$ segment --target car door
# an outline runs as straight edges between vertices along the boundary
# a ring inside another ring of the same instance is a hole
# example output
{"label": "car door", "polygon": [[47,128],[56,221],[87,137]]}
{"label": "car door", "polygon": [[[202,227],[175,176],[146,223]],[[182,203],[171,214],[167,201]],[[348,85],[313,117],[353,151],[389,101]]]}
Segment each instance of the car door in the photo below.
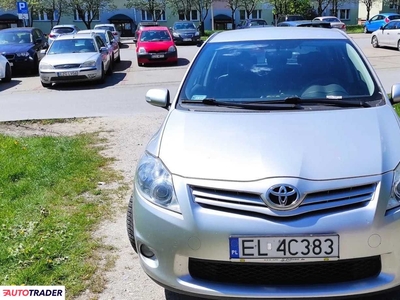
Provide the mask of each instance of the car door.
{"label": "car door", "polygon": [[375,15],[375,16],[371,18],[368,22],[367,27],[368,31],[372,32],[380,28],[380,27],[383,23],[384,17],[383,15]]}
{"label": "car door", "polygon": [[382,45],[393,47],[395,43],[394,42],[395,35],[397,35],[396,32],[396,22],[390,22],[384,26],[382,30],[382,38],[380,42],[381,46]]}
{"label": "car door", "polygon": [[105,44],[101,38],[100,36],[96,36],[95,39],[97,45],[100,52],[101,57],[104,65],[105,67],[105,71],[108,70],[109,66],[111,62],[110,56],[108,51],[101,51],[101,48],[107,48]]}
{"label": "car door", "polygon": [[44,55],[40,53],[42,49],[45,49],[47,44],[47,42],[42,31],[34,28],[33,30],[32,28],[32,43],[33,41],[35,51],[37,55],[38,60],[40,61]]}
{"label": "car door", "polygon": [[106,32],[106,33],[108,37],[108,39],[110,42],[110,44],[113,50],[114,56],[115,57],[119,56],[118,55],[118,47],[119,49],[118,41],[114,38],[113,34],[109,31]]}

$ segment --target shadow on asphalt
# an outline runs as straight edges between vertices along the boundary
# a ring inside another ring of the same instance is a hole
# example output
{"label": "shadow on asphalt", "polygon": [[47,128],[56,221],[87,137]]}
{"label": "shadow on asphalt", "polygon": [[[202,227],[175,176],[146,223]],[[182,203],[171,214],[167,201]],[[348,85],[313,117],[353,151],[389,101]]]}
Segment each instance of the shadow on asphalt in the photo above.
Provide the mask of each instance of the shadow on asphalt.
{"label": "shadow on asphalt", "polygon": [[125,60],[121,60],[121,62],[117,63],[114,64],[114,71],[117,72],[124,71],[128,69],[132,66],[132,61]]}
{"label": "shadow on asphalt", "polygon": [[1,79],[0,82],[0,92],[11,88],[15,86],[16,86],[22,82],[19,80],[12,79],[11,82],[5,83],[6,82],[1,82]]}
{"label": "shadow on asphalt", "polygon": [[146,68],[163,67],[170,67],[181,66],[185,66],[189,64],[191,62],[185,58],[178,58],[178,60],[177,64],[158,63],[145,64],[147,65],[144,66]]}

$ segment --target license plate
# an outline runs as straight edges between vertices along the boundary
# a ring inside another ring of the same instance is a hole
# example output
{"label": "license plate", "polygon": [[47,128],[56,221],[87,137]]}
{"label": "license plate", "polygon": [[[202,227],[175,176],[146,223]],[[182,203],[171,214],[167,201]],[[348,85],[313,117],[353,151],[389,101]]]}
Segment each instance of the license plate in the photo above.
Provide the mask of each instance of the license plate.
{"label": "license plate", "polygon": [[311,236],[278,236],[256,237],[229,237],[230,251],[230,259],[283,259],[288,258],[293,259],[316,258],[339,258],[339,235],[313,235]]}
{"label": "license plate", "polygon": [[156,54],[151,56],[153,58],[164,58],[164,55],[162,54]]}
{"label": "license plate", "polygon": [[78,71],[70,71],[68,72],[60,72],[59,71],[58,76],[74,76],[78,75]]}
{"label": "license plate", "polygon": [[192,41],[192,39],[190,38],[184,38],[183,41]]}

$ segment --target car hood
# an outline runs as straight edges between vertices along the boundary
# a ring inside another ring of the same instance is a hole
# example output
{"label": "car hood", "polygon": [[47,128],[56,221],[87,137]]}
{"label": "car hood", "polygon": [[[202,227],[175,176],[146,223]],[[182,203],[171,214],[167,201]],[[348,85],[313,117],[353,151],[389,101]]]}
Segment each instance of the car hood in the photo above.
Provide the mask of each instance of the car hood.
{"label": "car hood", "polygon": [[137,47],[140,48],[140,47],[144,47],[145,48],[147,52],[154,51],[168,51],[168,49],[169,47],[174,45],[174,42],[172,41],[163,41],[161,42],[140,42]]}
{"label": "car hood", "polygon": [[0,53],[12,54],[13,53],[26,52],[28,51],[34,46],[33,43],[22,43],[20,44],[0,44]]}
{"label": "car hood", "polygon": [[77,64],[79,63],[83,63],[89,60],[96,60],[99,54],[96,52],[89,52],[85,53],[75,53],[61,54],[57,54],[45,55],[43,59],[42,58],[42,62],[48,63],[53,65],[58,64],[69,63],[73,63]]}
{"label": "car hood", "polygon": [[368,108],[305,112],[294,111],[290,112],[246,113],[189,112],[178,110],[172,110],[163,128],[159,150],[159,156],[169,170],[174,174],[186,177],[217,180],[248,181],[276,177],[294,177],[315,180],[347,178],[380,174],[394,169],[400,161],[400,138],[399,121],[392,108],[386,105],[376,108]]}

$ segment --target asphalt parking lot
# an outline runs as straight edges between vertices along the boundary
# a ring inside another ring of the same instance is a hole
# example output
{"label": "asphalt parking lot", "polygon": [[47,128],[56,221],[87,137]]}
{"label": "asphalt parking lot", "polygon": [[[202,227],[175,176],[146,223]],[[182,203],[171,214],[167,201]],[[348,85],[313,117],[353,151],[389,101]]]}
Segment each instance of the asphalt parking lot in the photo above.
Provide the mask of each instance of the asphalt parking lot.
{"label": "asphalt parking lot", "polygon": [[[24,76],[16,74],[11,83],[0,83],[0,104],[2,108],[0,112],[0,121],[35,119],[62,118],[106,116],[130,116],[138,113],[157,112],[159,109],[149,105],[143,100],[147,90],[153,87],[161,87],[169,89],[173,98],[181,80],[190,62],[199,49],[196,45],[178,46],[178,54],[179,60],[177,66],[138,67],[136,60],[135,46],[132,40],[124,40],[121,54],[122,62],[116,65],[112,76],[107,78],[106,82],[102,85],[87,83],[55,85],[51,90],[42,87],[38,76]],[[400,52],[395,49],[373,48],[370,43],[371,34],[355,34],[351,35],[373,65],[388,94],[392,85],[398,81],[398,75],[400,71]]]}

